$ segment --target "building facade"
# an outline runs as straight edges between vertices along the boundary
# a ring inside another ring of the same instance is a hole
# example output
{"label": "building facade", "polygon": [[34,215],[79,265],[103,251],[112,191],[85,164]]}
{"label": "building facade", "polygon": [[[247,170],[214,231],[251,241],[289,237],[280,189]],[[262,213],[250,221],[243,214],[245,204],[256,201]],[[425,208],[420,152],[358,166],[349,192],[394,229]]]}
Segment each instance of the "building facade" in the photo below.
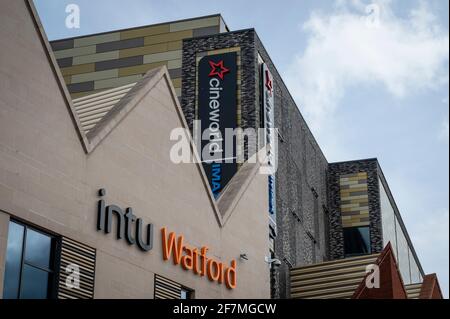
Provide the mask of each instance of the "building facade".
{"label": "building facade", "polygon": [[[71,263],[65,259],[81,258],[86,268],[90,297],[145,298],[168,297],[227,298],[291,298],[304,288],[291,280],[300,268],[330,262],[345,262],[350,258],[373,261],[390,246],[404,284],[421,284],[425,275],[377,159],[332,163],[328,162],[254,29],[230,31],[221,15],[216,15],[48,42],[33,6],[29,1],[10,1],[1,14],[17,16],[28,27],[20,30],[29,43],[25,44],[2,34],[9,46],[2,53],[5,78],[2,121],[1,199],[0,266],[5,284],[5,266],[10,250],[10,236],[16,236],[26,257],[28,232],[46,233],[54,265],[38,268],[54,277],[52,293],[70,295],[66,288],[57,289],[68,277],[60,272]],[[203,152],[198,152],[201,163],[176,165],[169,158],[171,129],[186,127],[192,148],[198,148],[197,131],[199,120],[214,129],[205,141],[212,145],[216,130],[226,134],[223,128],[241,129],[233,138],[234,153],[208,161]],[[184,235],[192,250],[197,246],[198,264],[202,261],[202,248],[208,246],[212,262],[211,271],[217,270],[219,277],[197,274],[193,265],[167,263],[168,255],[162,228]],[[129,207],[141,218],[140,224],[135,220],[136,230],[152,224],[155,241],[145,240],[144,230],[129,238]],[[262,165],[251,160],[266,156],[273,173],[259,174]],[[349,297],[363,277],[359,274],[346,293],[324,294],[333,297]],[[22,100],[40,110],[31,114],[15,105]],[[27,260],[15,258],[24,264],[18,271],[20,287]],[[12,30],[15,23],[3,18],[4,30]],[[12,51],[26,55],[20,64]],[[109,215],[118,217],[116,223],[108,224]],[[152,244],[151,253],[142,253]],[[238,277],[235,289],[233,281],[235,273]],[[101,215],[99,205],[106,205]],[[245,134],[253,129],[257,135]],[[124,228],[119,236],[121,222]]]}
{"label": "building facade", "polygon": [[[265,260],[268,238],[267,219],[259,213],[267,209],[267,186],[264,176],[257,174],[257,164],[243,165],[236,179],[242,181],[225,191],[220,201],[213,200],[201,164],[174,164],[169,157],[173,142],[169,139],[172,129],[184,128],[185,121],[166,67],[152,70],[111,111],[88,136],[84,132],[61,75],[38,22],[33,19],[33,8],[24,1],[9,1],[7,6],[2,2],[0,39],[7,44],[1,51],[2,82],[0,132],[0,284],[3,298],[270,298],[269,267]],[[105,96],[95,96],[88,102],[101,104],[109,99]],[[20,23],[22,29],[16,30],[16,23]]]}

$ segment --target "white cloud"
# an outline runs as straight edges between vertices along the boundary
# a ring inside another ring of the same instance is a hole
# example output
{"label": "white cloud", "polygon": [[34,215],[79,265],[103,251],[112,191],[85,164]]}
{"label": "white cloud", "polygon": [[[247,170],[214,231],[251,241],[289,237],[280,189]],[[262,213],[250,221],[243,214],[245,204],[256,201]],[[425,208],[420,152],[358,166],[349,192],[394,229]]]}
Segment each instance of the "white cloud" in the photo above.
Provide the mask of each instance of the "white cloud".
{"label": "white cloud", "polygon": [[317,133],[324,123],[333,113],[346,93],[357,85],[382,84],[390,94],[401,99],[419,90],[436,88],[448,83],[448,69],[449,39],[447,30],[443,30],[424,2],[409,12],[408,18],[397,18],[391,11],[391,1],[377,1],[375,6],[367,7],[359,0],[346,1],[339,0],[333,14],[313,13],[303,27],[308,39],[306,48],[303,53],[297,55],[287,74],[287,82],[312,128]]}

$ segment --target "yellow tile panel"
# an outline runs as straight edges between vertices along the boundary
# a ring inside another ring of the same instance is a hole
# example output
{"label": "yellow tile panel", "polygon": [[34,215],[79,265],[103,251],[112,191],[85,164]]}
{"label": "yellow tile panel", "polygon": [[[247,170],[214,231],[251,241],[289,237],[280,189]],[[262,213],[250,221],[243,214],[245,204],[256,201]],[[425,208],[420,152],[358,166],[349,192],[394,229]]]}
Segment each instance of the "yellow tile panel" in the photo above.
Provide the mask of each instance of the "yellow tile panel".
{"label": "yellow tile panel", "polygon": [[367,190],[368,188],[368,187],[367,183],[358,183],[360,184],[349,185],[349,190],[354,191],[352,190],[359,189],[363,189]]}
{"label": "yellow tile panel", "polygon": [[169,24],[163,24],[161,25],[138,28],[130,30],[127,30],[120,33],[120,37],[122,40],[127,39],[142,37],[161,34],[170,32],[170,28]]}
{"label": "yellow tile panel", "polygon": [[119,77],[127,76],[131,75],[140,74],[144,74],[148,72],[149,70],[166,65],[167,65],[167,62],[158,62],[156,63],[152,63],[140,65],[129,67],[119,69]]}
{"label": "yellow tile panel", "polygon": [[145,64],[157,62],[173,60],[182,58],[182,53],[181,49],[176,51],[170,51],[161,53],[157,53],[146,55],[145,55],[143,59]]}
{"label": "yellow tile panel", "polygon": [[130,76],[117,78],[95,81],[94,86],[95,89],[103,89],[117,87],[135,82],[140,81],[138,80],[142,79],[142,75],[134,75]]}
{"label": "yellow tile panel", "polygon": [[181,68],[182,66],[182,61],[181,59],[178,59],[174,60],[168,61],[168,69],[174,69]]}
{"label": "yellow tile panel", "polygon": [[91,63],[95,63],[95,62],[111,60],[120,58],[119,57],[119,51],[109,51],[111,52],[107,52],[94,54],[87,55],[77,56],[73,58],[73,65],[77,65]]}
{"label": "yellow tile panel", "polygon": [[56,59],[85,55],[94,54],[96,53],[96,44],[92,46],[81,47],[69,49],[57,51],[54,52]]}
{"label": "yellow tile panel", "polygon": [[181,78],[174,78],[176,79],[172,79],[173,86],[176,88],[181,88]]}
{"label": "yellow tile panel", "polygon": [[182,41],[172,41],[168,43],[168,50],[171,51],[178,50],[182,50],[182,45],[183,47]]}
{"label": "yellow tile panel", "polygon": [[76,74],[72,76],[72,83],[76,83],[99,80],[118,77],[118,69],[111,69],[113,70],[108,70],[95,72],[87,73]]}
{"label": "yellow tile panel", "polygon": [[147,35],[144,39],[144,45],[150,45],[160,43],[175,41],[178,41],[186,38],[190,38],[194,35],[192,30],[187,30],[185,31],[174,32],[156,35],[148,36]]}
{"label": "yellow tile panel", "polygon": [[158,44],[150,45],[142,47],[132,48],[120,50],[119,53],[120,58],[144,55],[156,53],[167,52],[168,50],[168,44],[166,43],[160,43]]}
{"label": "yellow tile panel", "polygon": [[91,64],[86,64],[68,67],[66,68],[61,68],[61,71],[64,76],[72,75],[76,74],[94,72],[95,70],[95,64],[93,63],[89,63]]}
{"label": "yellow tile panel", "polygon": [[365,195],[352,196],[348,195],[343,197],[341,193],[341,201],[346,201],[350,200],[363,199],[368,200],[368,196],[367,194]]}
{"label": "yellow tile panel", "polygon": [[114,33],[108,33],[100,35],[90,36],[88,37],[78,38],[74,40],[74,47],[79,47],[95,45],[101,43],[111,42],[120,40],[120,35],[119,31]]}

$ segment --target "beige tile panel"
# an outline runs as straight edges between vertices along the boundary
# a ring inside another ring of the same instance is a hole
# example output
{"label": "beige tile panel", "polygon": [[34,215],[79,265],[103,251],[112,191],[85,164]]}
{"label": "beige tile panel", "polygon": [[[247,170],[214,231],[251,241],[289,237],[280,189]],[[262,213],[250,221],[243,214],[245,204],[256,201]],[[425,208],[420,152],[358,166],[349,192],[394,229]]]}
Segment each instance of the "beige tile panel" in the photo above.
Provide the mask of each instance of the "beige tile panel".
{"label": "beige tile panel", "polygon": [[220,24],[219,18],[220,17],[216,16],[214,17],[185,21],[170,24],[170,32],[175,32],[184,30],[200,28],[214,26],[219,26]]}
{"label": "beige tile panel", "polygon": [[352,193],[363,192],[367,192],[368,188],[367,186],[359,186],[361,187],[357,187],[350,189],[341,189],[341,195],[346,195],[346,194],[350,196]]}
{"label": "beige tile panel", "polygon": [[138,28],[131,30],[123,31],[120,33],[120,37],[122,40],[127,39],[142,37],[153,35],[161,34],[170,32],[170,28],[169,24],[163,24],[161,25]]}
{"label": "beige tile panel", "polygon": [[102,89],[117,87],[135,82],[139,81],[143,76],[141,75],[131,75],[133,76],[122,77],[110,79],[95,81],[94,86],[95,90]]}
{"label": "beige tile panel", "polygon": [[175,41],[178,41],[186,38],[190,38],[194,35],[192,30],[187,30],[185,31],[175,32],[156,35],[144,37],[144,45],[150,45],[160,43]]}
{"label": "beige tile panel", "polygon": [[80,47],[93,45],[101,43],[117,41],[121,40],[120,39],[120,35],[119,31],[114,33],[107,33],[105,34],[86,37],[80,38],[74,40],[74,47]]}
{"label": "beige tile panel", "polygon": [[62,71],[63,76],[73,75],[76,74],[94,72],[95,70],[95,64],[93,63],[89,64],[86,64],[68,67],[66,68],[61,68],[61,73]]}
{"label": "beige tile panel", "polygon": [[181,68],[182,66],[182,61],[181,59],[178,59],[174,60],[168,61],[168,69],[174,69]]}
{"label": "beige tile panel", "polygon": [[351,203],[353,204],[349,204],[341,205],[341,209],[348,208],[358,208],[360,207],[358,203]]}
{"label": "beige tile panel", "polygon": [[365,199],[367,202],[368,198],[368,195],[349,196],[342,196],[342,193],[341,196],[341,201],[353,200],[360,199]]}
{"label": "beige tile panel", "polygon": [[156,62],[158,63],[153,63],[140,65],[129,67],[124,68],[120,68],[118,71],[118,76],[120,77],[133,75],[140,74],[144,74],[148,72],[150,70],[167,64],[167,62]]}
{"label": "beige tile panel", "polygon": [[156,53],[167,52],[168,50],[168,43],[160,43],[158,44],[150,45],[142,47],[133,48],[120,50],[119,54],[120,58],[124,58],[127,57],[144,55]]}
{"label": "beige tile panel", "polygon": [[113,70],[109,70],[94,72],[89,73],[77,74],[72,76],[72,83],[77,83],[91,81],[100,80],[118,77],[119,75],[119,70],[117,69],[111,69]]}
{"label": "beige tile panel", "polygon": [[96,44],[92,46],[81,47],[69,49],[57,51],[54,52],[56,59],[85,55],[95,54],[96,52]]}
{"label": "beige tile panel", "polygon": [[168,51],[182,50],[183,46],[182,41],[172,41],[168,43]]}
{"label": "beige tile panel", "polygon": [[368,189],[368,184],[366,183],[357,183],[359,184],[349,185],[349,190],[359,189],[364,188],[364,189]]}
{"label": "beige tile panel", "polygon": [[109,51],[111,52],[106,52],[102,53],[94,54],[89,55],[77,56],[73,58],[73,65],[77,65],[89,63],[93,63],[101,61],[113,60],[119,58],[119,51]]}
{"label": "beige tile panel", "polygon": [[175,51],[171,51],[160,53],[145,55],[143,59],[144,63],[145,64],[159,62],[173,60],[182,58],[182,52],[181,50],[177,50]]}

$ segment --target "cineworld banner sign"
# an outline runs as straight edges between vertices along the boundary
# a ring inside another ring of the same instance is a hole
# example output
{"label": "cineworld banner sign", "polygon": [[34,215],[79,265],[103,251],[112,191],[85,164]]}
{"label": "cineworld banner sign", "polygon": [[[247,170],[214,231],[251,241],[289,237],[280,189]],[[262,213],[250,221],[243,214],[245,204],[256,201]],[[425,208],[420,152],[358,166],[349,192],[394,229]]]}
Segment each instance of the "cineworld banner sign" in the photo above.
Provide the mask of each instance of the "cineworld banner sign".
{"label": "cineworld banner sign", "polygon": [[[236,138],[232,137],[233,141],[224,141],[225,136],[225,129],[236,129],[237,123],[237,54],[234,52],[224,54],[205,56],[200,60],[198,70],[198,81],[199,85],[198,102],[198,120],[200,121],[202,138],[201,149],[208,152],[202,152],[202,162],[213,193],[216,199],[237,171],[236,148]],[[229,142],[233,145],[231,154],[225,145],[230,145]]]}

